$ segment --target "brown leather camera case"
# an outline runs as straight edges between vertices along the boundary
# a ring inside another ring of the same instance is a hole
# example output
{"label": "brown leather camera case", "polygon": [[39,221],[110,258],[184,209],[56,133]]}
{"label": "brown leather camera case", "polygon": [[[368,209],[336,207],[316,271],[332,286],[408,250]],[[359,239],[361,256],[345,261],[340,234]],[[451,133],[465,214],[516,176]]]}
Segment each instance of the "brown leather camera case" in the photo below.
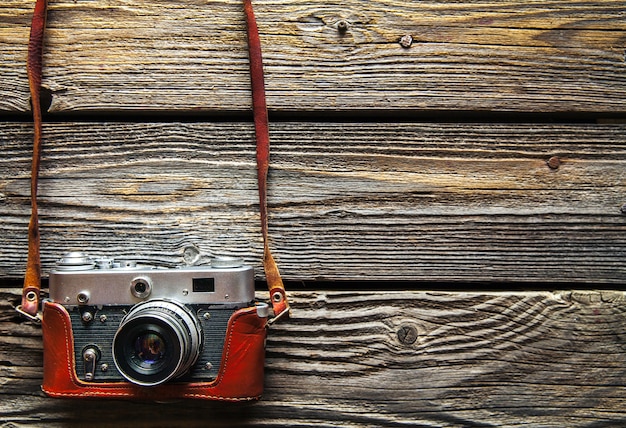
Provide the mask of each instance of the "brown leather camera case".
{"label": "brown leather camera case", "polygon": [[230,401],[254,400],[260,398],[263,390],[266,327],[267,319],[259,317],[255,306],[236,311],[231,317],[228,324],[220,369],[216,379],[211,382],[171,383],[147,388],[127,382],[86,382],[79,379],[75,371],[74,350],[73,338],[69,314],[62,305],[51,302],[45,302],[42,322],[44,355],[44,375],[42,389],[48,395],[56,397],[107,398],[126,398],[136,400],[161,401],[184,398]]}

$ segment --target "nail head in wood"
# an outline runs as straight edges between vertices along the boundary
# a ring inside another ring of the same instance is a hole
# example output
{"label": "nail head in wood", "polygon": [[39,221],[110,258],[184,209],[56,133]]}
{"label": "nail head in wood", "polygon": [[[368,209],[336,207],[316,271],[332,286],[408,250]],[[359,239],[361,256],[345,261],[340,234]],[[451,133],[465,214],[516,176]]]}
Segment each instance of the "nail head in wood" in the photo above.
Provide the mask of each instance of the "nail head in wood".
{"label": "nail head in wood", "polygon": [[345,34],[349,28],[349,25],[347,21],[343,20],[339,20],[336,25],[337,29],[340,34]]}
{"label": "nail head in wood", "polygon": [[411,35],[407,34],[407,35],[402,36],[399,42],[402,47],[406,49],[410,48],[413,42],[413,38]]}
{"label": "nail head in wood", "polygon": [[554,170],[558,169],[561,164],[561,161],[559,157],[557,156],[553,156],[548,159],[547,164],[549,168]]}

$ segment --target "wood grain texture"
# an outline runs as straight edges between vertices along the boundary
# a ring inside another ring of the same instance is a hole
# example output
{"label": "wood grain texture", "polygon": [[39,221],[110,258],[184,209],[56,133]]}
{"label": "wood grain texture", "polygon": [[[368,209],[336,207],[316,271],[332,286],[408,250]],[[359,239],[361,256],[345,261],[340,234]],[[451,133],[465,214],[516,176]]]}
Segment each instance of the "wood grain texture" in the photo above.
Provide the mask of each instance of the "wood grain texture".
{"label": "wood grain texture", "polygon": [[[40,328],[18,320],[11,306],[18,300],[19,290],[2,288],[0,304],[0,422],[8,426],[83,426],[87,418],[94,427],[123,425],[140,427],[193,426],[318,426],[331,427],[427,426],[448,427],[477,426],[514,426],[573,427],[622,426],[626,421],[623,411],[626,401],[626,311],[624,292],[575,291],[513,293],[353,292],[292,292],[293,320],[273,326],[267,342],[266,389],[262,402],[245,405],[220,405],[189,401],[155,404],[100,400],[83,402],[45,398],[40,391],[42,357]],[[408,330],[412,336],[400,333]]]}
{"label": "wood grain texture", "polygon": [[[402,111],[432,110],[626,113],[625,29],[622,0],[608,0],[593,2],[552,1],[433,1],[355,0],[314,3],[298,0],[257,0],[255,4],[265,58],[269,109],[282,112],[391,110]],[[50,6],[45,55],[44,86],[52,92],[51,111],[249,111],[250,102],[244,19],[241,5],[236,2],[188,0],[184,2],[124,0],[52,0]],[[28,0],[9,0],[0,5],[0,111],[28,111],[28,96],[25,67],[28,28],[32,2]],[[415,40],[410,48],[403,48],[398,41],[407,34]],[[338,32],[339,22],[347,30]]]}
{"label": "wood grain texture", "polygon": [[[286,280],[347,280],[567,282],[624,284],[626,277],[626,216],[620,211],[626,200],[626,126],[618,125],[276,123],[271,126],[272,154],[269,194],[271,244]],[[81,249],[94,254],[136,255],[143,261],[173,265],[184,261],[185,251],[199,251],[205,256],[219,254],[240,255],[258,268],[262,249],[258,212],[252,123],[52,123],[45,125],[40,197],[44,272],[68,249]],[[0,124],[0,213],[2,220],[0,239],[0,277],[21,277],[24,263],[28,214],[28,176],[31,132],[29,124]],[[546,164],[551,157],[559,157],[560,166],[554,170]]]}

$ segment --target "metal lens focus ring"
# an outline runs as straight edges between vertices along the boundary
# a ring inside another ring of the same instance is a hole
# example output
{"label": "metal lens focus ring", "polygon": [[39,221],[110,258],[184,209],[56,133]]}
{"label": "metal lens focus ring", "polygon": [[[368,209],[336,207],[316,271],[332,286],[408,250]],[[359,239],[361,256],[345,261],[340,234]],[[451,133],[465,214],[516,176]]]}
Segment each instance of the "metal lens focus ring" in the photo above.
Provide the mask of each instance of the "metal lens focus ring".
{"label": "metal lens focus ring", "polygon": [[200,323],[193,313],[184,306],[168,300],[151,300],[137,305],[123,318],[113,341],[113,354],[115,365],[123,376],[132,383],[143,386],[155,386],[185,374],[196,361],[200,353],[202,345],[202,333]]}

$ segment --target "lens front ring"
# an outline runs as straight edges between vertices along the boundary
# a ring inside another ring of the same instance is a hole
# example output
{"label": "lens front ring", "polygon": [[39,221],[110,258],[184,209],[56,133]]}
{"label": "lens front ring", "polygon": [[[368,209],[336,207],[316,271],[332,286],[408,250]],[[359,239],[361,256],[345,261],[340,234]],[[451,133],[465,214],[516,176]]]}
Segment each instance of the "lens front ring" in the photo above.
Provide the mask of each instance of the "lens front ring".
{"label": "lens front ring", "polygon": [[143,386],[155,386],[180,376],[187,372],[197,360],[202,346],[202,329],[196,316],[186,307],[170,300],[161,299],[147,301],[134,306],[122,320],[113,341],[113,356],[115,364],[122,376],[132,383]]}

